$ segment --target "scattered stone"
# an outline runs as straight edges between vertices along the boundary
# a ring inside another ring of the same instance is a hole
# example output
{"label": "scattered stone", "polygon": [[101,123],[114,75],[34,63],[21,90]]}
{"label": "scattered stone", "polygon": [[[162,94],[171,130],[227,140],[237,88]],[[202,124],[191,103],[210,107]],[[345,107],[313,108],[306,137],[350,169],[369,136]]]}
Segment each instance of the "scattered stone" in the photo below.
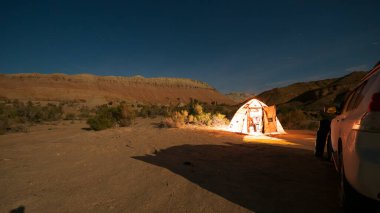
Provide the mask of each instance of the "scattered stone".
{"label": "scattered stone", "polygon": [[194,166],[191,162],[187,161],[183,163],[184,165],[189,166]]}

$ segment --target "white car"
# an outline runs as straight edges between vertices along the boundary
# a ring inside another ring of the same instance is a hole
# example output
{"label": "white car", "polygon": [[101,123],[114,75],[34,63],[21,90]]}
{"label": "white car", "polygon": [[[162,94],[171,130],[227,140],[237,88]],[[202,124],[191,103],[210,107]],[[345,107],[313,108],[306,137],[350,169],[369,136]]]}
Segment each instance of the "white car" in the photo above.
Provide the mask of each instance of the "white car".
{"label": "white car", "polygon": [[328,151],[332,157],[336,167],[341,175],[341,199],[343,206],[353,206],[357,200],[358,196],[365,197],[375,200],[375,205],[380,204],[380,64],[378,63],[361,81],[359,84],[347,97],[338,114],[331,122],[331,128],[330,137],[328,141]]}

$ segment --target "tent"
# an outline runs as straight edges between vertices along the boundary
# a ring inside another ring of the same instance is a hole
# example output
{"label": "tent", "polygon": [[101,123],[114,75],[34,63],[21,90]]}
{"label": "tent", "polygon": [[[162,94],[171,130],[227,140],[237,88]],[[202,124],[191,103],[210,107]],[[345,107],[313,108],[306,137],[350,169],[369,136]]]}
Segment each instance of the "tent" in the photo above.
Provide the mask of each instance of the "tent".
{"label": "tent", "polygon": [[228,127],[228,131],[252,135],[269,134],[284,134],[285,132],[283,128],[276,115],[276,110],[275,106],[268,106],[264,103],[256,99],[251,99],[238,109],[231,121]]}

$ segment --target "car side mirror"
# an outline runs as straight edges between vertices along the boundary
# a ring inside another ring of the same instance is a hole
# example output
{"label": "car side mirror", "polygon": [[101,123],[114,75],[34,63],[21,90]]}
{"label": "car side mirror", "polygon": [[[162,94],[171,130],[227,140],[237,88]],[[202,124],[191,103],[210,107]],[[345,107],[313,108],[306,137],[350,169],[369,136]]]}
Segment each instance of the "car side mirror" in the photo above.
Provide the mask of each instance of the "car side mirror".
{"label": "car side mirror", "polygon": [[336,109],[338,108],[334,106],[330,106],[325,108],[325,112],[328,114],[337,114],[338,109]]}

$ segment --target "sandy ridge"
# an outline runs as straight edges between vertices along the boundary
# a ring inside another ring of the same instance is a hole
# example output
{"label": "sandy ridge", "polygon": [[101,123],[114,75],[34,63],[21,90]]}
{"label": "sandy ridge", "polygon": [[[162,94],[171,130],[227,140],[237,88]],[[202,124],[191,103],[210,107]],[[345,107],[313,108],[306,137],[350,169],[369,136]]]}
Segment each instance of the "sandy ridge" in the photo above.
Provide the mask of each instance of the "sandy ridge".
{"label": "sandy ridge", "polygon": [[85,102],[89,105],[96,105],[111,102],[126,101],[132,103],[163,104],[169,104],[189,101],[195,99],[206,102],[214,102],[232,104],[232,100],[217,91],[206,83],[189,79],[173,78],[146,78],[139,76],[130,77],[112,76],[98,76],[87,74],[70,75],[62,74],[43,74],[33,73],[31,74],[4,74],[0,75],[0,97],[11,99],[38,101],[64,101],[73,100]]}

